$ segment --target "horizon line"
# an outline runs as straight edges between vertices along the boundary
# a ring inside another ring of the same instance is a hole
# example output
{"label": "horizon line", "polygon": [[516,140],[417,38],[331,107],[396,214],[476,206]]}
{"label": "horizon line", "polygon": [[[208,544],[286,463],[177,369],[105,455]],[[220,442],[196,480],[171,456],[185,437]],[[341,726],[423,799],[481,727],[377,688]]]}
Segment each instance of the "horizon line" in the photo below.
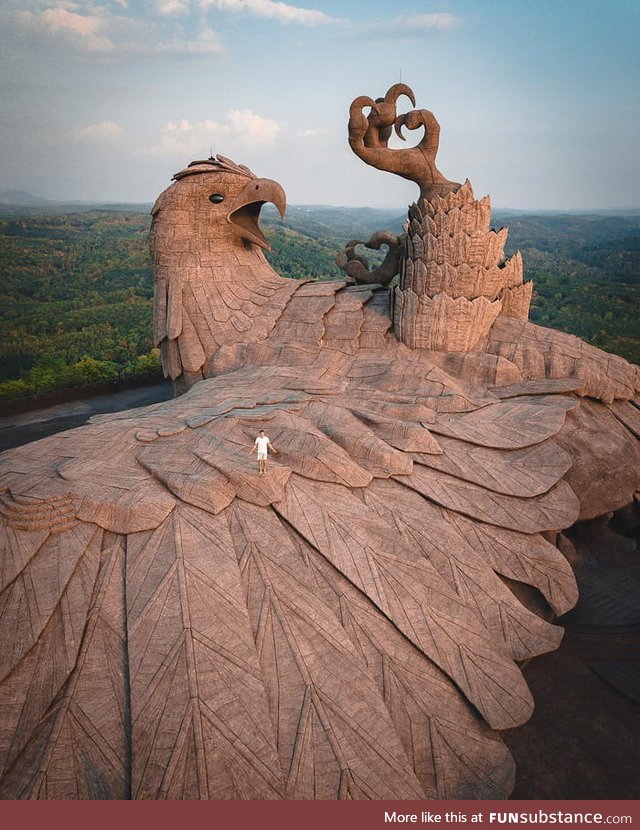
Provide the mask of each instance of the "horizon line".
{"label": "horizon line", "polygon": [[[38,196],[30,192],[12,188],[0,192],[0,208],[30,208],[65,207],[80,206],[84,207],[135,206],[152,206],[156,199],[129,200],[121,199],[113,199],[101,201],[93,201],[85,199],[76,199],[54,198]],[[602,213],[624,213],[640,211],[640,203],[633,205],[561,208],[553,207],[517,207],[492,205],[492,211],[499,212],[526,213],[577,214]],[[367,209],[377,211],[396,211],[405,212],[409,206],[391,205],[387,207],[366,205],[342,205],[319,202],[303,202],[301,203],[290,203],[287,207],[296,208],[324,208],[346,210],[360,210]],[[1,200],[5,193],[9,194],[16,193],[33,199],[33,204]]]}

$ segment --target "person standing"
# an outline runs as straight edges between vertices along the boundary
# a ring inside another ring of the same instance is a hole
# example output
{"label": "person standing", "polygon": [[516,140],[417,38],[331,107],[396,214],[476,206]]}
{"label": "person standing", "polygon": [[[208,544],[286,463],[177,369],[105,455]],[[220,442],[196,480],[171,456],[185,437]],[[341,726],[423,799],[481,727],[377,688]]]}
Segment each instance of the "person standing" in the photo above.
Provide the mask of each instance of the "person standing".
{"label": "person standing", "polygon": [[276,455],[278,451],[274,448],[264,430],[260,430],[259,436],[255,440],[254,446],[251,451],[251,453],[257,450],[257,456],[259,471],[259,475],[267,472],[267,462],[268,452],[270,451]]}

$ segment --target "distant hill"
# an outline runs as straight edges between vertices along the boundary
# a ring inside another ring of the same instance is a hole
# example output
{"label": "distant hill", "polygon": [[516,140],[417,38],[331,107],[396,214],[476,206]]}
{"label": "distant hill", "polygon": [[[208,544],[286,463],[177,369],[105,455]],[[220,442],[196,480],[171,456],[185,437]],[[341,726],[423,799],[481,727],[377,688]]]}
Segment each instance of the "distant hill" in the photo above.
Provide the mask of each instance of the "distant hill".
{"label": "distant hill", "polygon": [[39,213],[63,214],[96,210],[149,212],[152,206],[152,202],[134,203],[96,203],[80,201],[63,201],[50,199],[34,195],[28,192],[19,190],[6,190],[0,192],[0,214],[5,216],[20,215],[27,215],[33,211]]}
{"label": "distant hill", "polygon": [[[321,231],[340,229],[341,223],[363,232],[372,232],[383,227],[398,231],[406,217],[405,209],[387,209],[363,207],[345,207],[313,204],[287,205],[286,223],[293,225],[304,225],[306,233],[312,232],[314,224]],[[45,198],[22,190],[0,190],[0,210],[7,208],[50,208],[56,212],[73,212],[77,210],[107,210],[145,212],[152,207],[153,202],[95,202],[83,200],[65,200]],[[589,216],[620,216],[635,217],[640,216],[640,206],[634,207],[608,208],[570,211],[551,209],[539,209],[493,208],[493,214],[505,217],[539,216],[547,218],[569,216],[585,218]],[[262,212],[268,221],[277,220],[279,216],[274,206],[266,205]]]}
{"label": "distant hill", "polygon": [[619,208],[608,208],[576,210],[540,209],[536,210],[526,209],[498,208],[494,208],[494,212],[497,212],[505,216],[513,216],[536,215],[547,217],[562,216],[576,216],[580,217],[593,216],[640,216],[640,207],[623,207]]}
{"label": "distant hill", "polygon": [[55,201],[34,195],[28,192],[19,190],[8,190],[0,192],[0,204],[5,205],[25,207],[32,207],[57,204]]}
{"label": "distant hill", "polygon": [[[357,208],[305,205],[289,205],[283,223],[312,236],[316,234],[320,237],[329,234],[339,233],[342,244],[347,241],[346,237],[350,235],[367,238],[374,232],[383,228],[400,233],[406,217],[406,211],[393,209]],[[268,205],[265,208],[265,214],[269,219],[277,217],[277,212]]]}

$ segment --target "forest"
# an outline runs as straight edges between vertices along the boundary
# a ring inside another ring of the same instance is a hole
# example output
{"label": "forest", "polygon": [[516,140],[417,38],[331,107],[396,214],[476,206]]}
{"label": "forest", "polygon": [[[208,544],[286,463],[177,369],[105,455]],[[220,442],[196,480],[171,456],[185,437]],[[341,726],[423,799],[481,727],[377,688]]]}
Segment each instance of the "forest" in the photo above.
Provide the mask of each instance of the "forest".
{"label": "forest", "polygon": [[[28,208],[1,205],[0,214],[0,401],[13,402],[33,399],[34,405],[43,394],[69,388],[87,394],[96,384],[144,381],[162,377],[159,352],[151,342],[153,281],[147,245],[150,206]],[[619,354],[636,363],[640,362],[640,212],[594,215],[494,213],[493,225],[510,227],[507,254],[522,250],[526,277],[535,281],[531,321],[578,335],[594,345]],[[385,227],[400,233],[403,217],[401,211],[303,206],[290,206],[284,221],[267,208],[262,222],[273,249],[268,256],[274,268],[285,277],[313,279],[339,279],[343,276],[333,259],[349,239],[367,239],[372,232]]]}

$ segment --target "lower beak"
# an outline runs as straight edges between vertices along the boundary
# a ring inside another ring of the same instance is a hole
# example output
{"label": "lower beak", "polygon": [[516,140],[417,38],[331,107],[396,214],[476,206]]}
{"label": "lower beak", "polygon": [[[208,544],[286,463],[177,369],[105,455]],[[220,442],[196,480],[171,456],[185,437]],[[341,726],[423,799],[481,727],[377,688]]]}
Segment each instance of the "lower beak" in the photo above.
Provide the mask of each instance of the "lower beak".
{"label": "lower beak", "polygon": [[262,205],[268,202],[273,203],[283,218],[286,207],[286,197],[283,189],[277,182],[267,179],[252,179],[235,199],[227,216],[227,221],[238,228],[242,238],[265,249],[270,250],[270,246],[259,227],[258,222]]}

